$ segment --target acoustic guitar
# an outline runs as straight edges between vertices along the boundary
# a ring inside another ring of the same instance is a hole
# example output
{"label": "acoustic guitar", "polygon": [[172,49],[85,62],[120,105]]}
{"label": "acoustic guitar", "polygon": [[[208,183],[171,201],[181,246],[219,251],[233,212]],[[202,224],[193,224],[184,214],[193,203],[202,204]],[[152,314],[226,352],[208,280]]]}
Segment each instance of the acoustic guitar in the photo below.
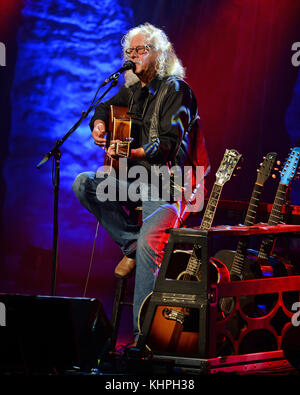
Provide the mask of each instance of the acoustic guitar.
{"label": "acoustic guitar", "polygon": [[106,147],[104,159],[104,166],[107,166],[111,171],[112,167],[117,173],[119,169],[119,160],[111,158],[107,154],[107,150],[109,146],[111,141],[116,140],[120,140],[120,142],[116,144],[115,148],[116,154],[123,158],[128,158],[130,153],[130,145],[133,140],[131,133],[131,118],[128,113],[128,108],[126,107],[112,105],[110,106],[109,123],[109,127],[108,134],[106,142]]}
{"label": "acoustic guitar", "polygon": [[[148,349],[155,349],[161,351],[188,352],[195,353],[198,347],[198,332],[186,331],[191,311],[189,308],[181,307],[158,306],[155,312],[147,342]],[[209,200],[206,207],[202,222],[199,229],[203,230],[207,230],[211,227],[221,192],[225,183],[229,181],[242,155],[235,150],[230,150],[226,149],[224,156],[216,175],[216,180],[212,189]],[[193,251],[175,250],[168,266],[175,268],[178,274],[177,280],[189,281],[201,281],[201,245],[194,245]],[[228,282],[230,278],[228,270],[225,265],[212,262],[211,269],[213,282]],[[143,324],[152,293],[150,293],[143,302],[139,314],[139,327],[140,333]]]}

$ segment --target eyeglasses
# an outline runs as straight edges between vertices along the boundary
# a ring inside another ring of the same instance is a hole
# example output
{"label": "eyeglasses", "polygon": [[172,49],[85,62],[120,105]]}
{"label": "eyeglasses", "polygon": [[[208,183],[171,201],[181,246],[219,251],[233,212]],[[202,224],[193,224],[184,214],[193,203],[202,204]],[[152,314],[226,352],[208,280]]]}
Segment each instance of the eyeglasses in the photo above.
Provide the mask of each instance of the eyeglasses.
{"label": "eyeglasses", "polygon": [[125,50],[125,54],[128,56],[130,56],[133,52],[134,50],[137,54],[141,55],[146,53],[149,52],[150,49],[154,47],[151,45],[144,45],[142,46],[138,46],[131,48],[129,48]]}

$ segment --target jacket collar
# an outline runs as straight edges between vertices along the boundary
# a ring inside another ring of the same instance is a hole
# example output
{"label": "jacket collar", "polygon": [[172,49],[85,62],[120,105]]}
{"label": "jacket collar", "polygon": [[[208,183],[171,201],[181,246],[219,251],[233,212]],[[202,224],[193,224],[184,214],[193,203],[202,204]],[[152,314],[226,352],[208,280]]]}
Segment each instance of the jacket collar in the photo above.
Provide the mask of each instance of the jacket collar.
{"label": "jacket collar", "polygon": [[137,89],[141,89],[148,90],[151,96],[155,96],[159,89],[161,85],[163,80],[156,75],[151,81],[142,88],[141,86],[141,82],[140,81],[135,84],[131,87],[133,92],[137,90]]}

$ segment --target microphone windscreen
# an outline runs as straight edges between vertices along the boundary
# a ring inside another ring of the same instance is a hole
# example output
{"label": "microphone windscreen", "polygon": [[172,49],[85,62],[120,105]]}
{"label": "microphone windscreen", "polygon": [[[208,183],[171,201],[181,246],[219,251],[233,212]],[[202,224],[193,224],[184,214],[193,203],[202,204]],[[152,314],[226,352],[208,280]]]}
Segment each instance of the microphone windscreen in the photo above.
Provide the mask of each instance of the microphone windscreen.
{"label": "microphone windscreen", "polygon": [[129,60],[125,62],[123,66],[124,69],[127,70],[133,69],[134,72],[136,67],[135,64],[135,63]]}

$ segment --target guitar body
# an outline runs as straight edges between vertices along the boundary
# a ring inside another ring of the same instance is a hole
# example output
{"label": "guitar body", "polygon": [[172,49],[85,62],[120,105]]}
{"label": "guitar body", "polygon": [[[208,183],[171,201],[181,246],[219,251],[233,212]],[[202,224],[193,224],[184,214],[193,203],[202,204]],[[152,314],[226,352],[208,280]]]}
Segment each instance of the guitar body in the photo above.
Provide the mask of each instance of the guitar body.
{"label": "guitar body", "polygon": [[[107,149],[111,140],[120,140],[122,143],[117,144],[116,151],[120,156],[125,157],[129,156],[130,143],[131,135],[131,118],[127,115],[128,109],[127,107],[115,106],[110,106],[109,127],[109,131],[107,141]],[[118,159],[113,159],[108,156],[105,151],[104,165],[110,168],[114,168],[117,173],[119,169],[119,163]]]}
{"label": "guitar body", "polygon": [[[170,352],[187,353],[192,354],[197,352],[198,346],[199,335],[197,327],[198,319],[194,316],[192,311],[184,307],[172,306],[158,306],[155,312],[147,344],[148,348],[163,351]],[[167,277],[173,279],[185,281],[185,277],[186,273],[185,268],[187,267],[192,251],[182,250],[174,250],[169,266],[172,269],[167,271]],[[221,262],[210,260],[209,270],[211,282],[218,283],[230,282],[230,277],[229,272],[226,266]],[[144,301],[140,310],[139,321],[139,328],[140,332],[149,303],[152,294],[149,294]],[[194,276],[190,276],[189,280],[194,281],[201,281],[201,265],[199,272]]]}
{"label": "guitar body", "polygon": [[[188,264],[192,251],[184,250],[174,250],[169,266],[172,269],[167,271],[167,277],[172,278],[170,279],[184,280],[186,272],[186,268]],[[220,262],[212,259],[209,260],[210,280],[211,283],[221,283],[230,281],[230,275],[227,267],[221,260]],[[201,281],[201,265],[199,270],[195,277],[191,276],[190,280]]]}
{"label": "guitar body", "polygon": [[[197,329],[191,322],[193,319],[189,310],[183,307],[163,306],[157,306],[153,319],[147,343],[147,348],[150,350],[158,350],[161,352],[165,352],[188,353],[192,354],[196,352],[198,348],[198,341],[199,335]],[[141,333],[141,327],[145,317],[152,293],[147,296],[142,305],[139,314],[139,330]]]}
{"label": "guitar body", "polygon": [[225,265],[230,273],[230,281],[237,281],[255,279],[264,277],[257,259],[246,256],[244,262],[244,267],[243,271],[240,275],[236,275],[233,273],[231,273],[232,266],[236,251],[230,250],[220,250],[211,260],[220,264],[221,261]]}
{"label": "guitar body", "polygon": [[[270,256],[268,261],[262,263],[258,256],[258,252],[254,250],[247,250],[247,254],[244,259],[243,267],[243,271],[238,275],[232,272],[233,263],[236,251],[228,250],[221,250],[210,260],[217,262],[221,262],[226,266],[230,273],[230,281],[238,281],[272,277],[281,276],[285,276],[291,274],[291,268],[281,259],[271,256]],[[265,296],[261,295],[257,297],[249,297],[247,301],[241,302],[240,300],[240,305],[246,309],[246,303],[247,305],[247,310],[251,311],[262,309],[264,305],[266,309],[273,304],[274,297],[269,295]],[[231,312],[234,306],[234,298],[229,297],[222,299],[221,304],[220,302],[221,311],[227,315]]]}

